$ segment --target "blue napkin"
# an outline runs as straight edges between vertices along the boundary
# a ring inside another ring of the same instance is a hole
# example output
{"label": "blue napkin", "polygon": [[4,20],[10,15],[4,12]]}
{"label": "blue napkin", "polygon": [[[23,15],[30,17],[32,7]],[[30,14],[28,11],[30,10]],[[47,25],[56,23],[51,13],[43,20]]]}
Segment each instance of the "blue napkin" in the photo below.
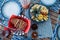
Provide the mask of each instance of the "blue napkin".
{"label": "blue napkin", "polygon": [[[53,34],[53,32],[51,22],[50,15],[48,21],[41,23],[36,23],[38,26],[38,30],[36,30],[38,33],[38,37],[41,38],[45,38],[50,37],[51,38]],[[29,13],[29,9],[28,9],[25,14],[27,18],[28,17],[30,19]],[[31,38],[31,33],[34,31],[30,30],[28,34],[28,36],[30,36]],[[36,22],[32,22],[31,24],[35,23]]]}

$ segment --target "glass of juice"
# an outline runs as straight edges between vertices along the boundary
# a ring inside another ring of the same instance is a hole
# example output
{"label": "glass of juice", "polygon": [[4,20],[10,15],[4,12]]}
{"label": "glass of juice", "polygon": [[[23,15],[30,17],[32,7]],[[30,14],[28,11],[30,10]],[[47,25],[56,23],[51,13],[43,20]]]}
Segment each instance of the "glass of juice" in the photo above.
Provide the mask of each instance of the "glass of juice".
{"label": "glass of juice", "polygon": [[[19,0],[23,8],[22,16],[23,15],[24,17],[24,14],[27,18],[28,17],[28,13],[26,13],[29,7],[30,7],[31,1],[32,0]],[[27,15],[26,16],[26,14],[27,14]]]}
{"label": "glass of juice", "polygon": [[30,5],[30,0],[19,0],[21,4],[24,9],[28,9]]}

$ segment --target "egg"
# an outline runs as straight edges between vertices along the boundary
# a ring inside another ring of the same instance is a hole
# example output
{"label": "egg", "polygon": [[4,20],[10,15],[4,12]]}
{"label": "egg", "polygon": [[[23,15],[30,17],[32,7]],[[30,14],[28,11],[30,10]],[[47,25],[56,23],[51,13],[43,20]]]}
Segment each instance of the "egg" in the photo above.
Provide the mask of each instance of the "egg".
{"label": "egg", "polygon": [[30,12],[33,12],[33,9],[31,9]]}
{"label": "egg", "polygon": [[40,7],[40,5],[38,5],[37,8],[38,10]]}
{"label": "egg", "polygon": [[48,15],[44,15],[43,19],[46,21],[48,20]]}
{"label": "egg", "polygon": [[41,14],[39,14],[37,18],[39,19],[37,20],[43,20],[43,15]]}
{"label": "egg", "polygon": [[34,19],[36,17],[32,16],[31,19]]}
{"label": "egg", "polygon": [[34,9],[38,7],[40,5],[36,4],[31,8]]}

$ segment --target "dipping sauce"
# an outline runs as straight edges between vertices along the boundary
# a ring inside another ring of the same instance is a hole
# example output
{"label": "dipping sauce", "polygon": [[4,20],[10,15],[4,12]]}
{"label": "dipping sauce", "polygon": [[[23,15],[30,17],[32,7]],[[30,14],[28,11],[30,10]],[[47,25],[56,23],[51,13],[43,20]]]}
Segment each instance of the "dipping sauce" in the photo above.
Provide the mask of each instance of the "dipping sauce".
{"label": "dipping sauce", "polygon": [[39,29],[38,28],[37,24],[32,24],[31,29],[32,27],[32,31],[33,30]]}
{"label": "dipping sauce", "polygon": [[38,37],[38,33],[36,32],[32,32],[32,38],[34,39]]}

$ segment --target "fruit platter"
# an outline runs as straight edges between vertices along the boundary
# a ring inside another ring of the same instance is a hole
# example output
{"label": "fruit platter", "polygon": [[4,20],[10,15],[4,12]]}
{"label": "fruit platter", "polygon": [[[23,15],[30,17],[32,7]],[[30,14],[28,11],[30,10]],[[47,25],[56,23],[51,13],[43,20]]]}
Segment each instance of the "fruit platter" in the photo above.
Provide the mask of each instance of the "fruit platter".
{"label": "fruit platter", "polygon": [[30,11],[31,19],[37,21],[38,22],[47,21],[48,19],[48,9],[44,6],[39,4],[35,4],[31,7]]}

